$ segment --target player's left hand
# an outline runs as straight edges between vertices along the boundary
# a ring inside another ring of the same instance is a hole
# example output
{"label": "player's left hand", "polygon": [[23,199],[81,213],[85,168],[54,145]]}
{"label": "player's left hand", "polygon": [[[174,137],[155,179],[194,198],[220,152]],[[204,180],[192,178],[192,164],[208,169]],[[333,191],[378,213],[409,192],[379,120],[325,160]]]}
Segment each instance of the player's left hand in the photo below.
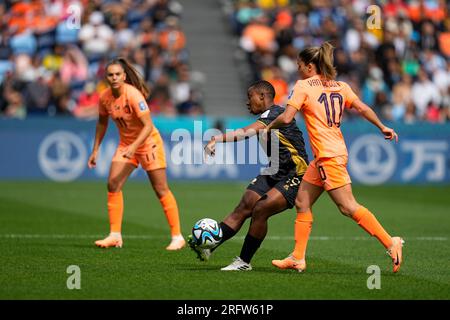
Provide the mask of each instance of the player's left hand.
{"label": "player's left hand", "polygon": [[384,135],[386,140],[391,140],[395,139],[395,142],[398,142],[398,135],[393,129],[388,127],[385,127],[381,130],[383,134]]}

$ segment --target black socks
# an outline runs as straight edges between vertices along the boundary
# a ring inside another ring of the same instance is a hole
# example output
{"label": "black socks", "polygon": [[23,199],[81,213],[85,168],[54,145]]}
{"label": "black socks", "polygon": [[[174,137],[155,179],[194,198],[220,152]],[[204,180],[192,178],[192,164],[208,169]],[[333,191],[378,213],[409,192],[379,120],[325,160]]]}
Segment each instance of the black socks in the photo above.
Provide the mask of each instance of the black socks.
{"label": "black socks", "polygon": [[218,248],[220,245],[229,239],[233,237],[236,233],[236,231],[223,222],[220,222],[219,225],[220,229],[221,228],[223,235],[222,239],[218,245],[212,249],[211,248],[211,252]]}

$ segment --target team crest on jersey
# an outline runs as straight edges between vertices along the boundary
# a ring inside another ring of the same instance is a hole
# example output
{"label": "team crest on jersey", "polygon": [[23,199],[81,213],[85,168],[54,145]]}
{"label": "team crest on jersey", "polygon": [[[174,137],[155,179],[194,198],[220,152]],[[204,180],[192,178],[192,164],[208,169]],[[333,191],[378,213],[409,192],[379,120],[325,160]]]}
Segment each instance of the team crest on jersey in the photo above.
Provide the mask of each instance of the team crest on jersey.
{"label": "team crest on jersey", "polygon": [[139,104],[139,108],[142,112],[143,111],[147,109],[147,106],[145,102],[144,101],[140,101]]}

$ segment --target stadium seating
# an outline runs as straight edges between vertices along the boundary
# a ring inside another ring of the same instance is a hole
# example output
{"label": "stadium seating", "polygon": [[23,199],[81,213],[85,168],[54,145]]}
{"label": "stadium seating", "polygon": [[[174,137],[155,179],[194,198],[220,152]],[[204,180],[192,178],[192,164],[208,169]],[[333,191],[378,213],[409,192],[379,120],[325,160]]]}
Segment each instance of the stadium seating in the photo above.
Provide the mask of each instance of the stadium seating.
{"label": "stadium seating", "polygon": [[[73,10],[71,1],[63,4],[40,0],[31,2],[9,1],[0,3],[1,9],[5,12],[0,40],[1,55],[0,60],[0,94],[4,102],[0,109],[0,116],[12,117],[18,112],[8,112],[7,108],[15,109],[14,97],[20,96],[25,103],[24,108],[28,109],[25,91],[20,89],[26,87],[36,79],[34,75],[41,75],[42,85],[50,89],[52,96],[51,101],[57,101],[57,110],[45,115],[67,115],[83,92],[86,81],[95,82],[97,92],[105,88],[103,81],[105,63],[110,59],[119,56],[123,56],[133,63],[141,72],[150,87],[164,83],[164,91],[171,92],[168,88],[177,82],[179,65],[188,63],[188,55],[185,45],[185,36],[176,17],[181,14],[181,5],[174,6],[174,1],[157,1],[148,3],[141,1],[123,3],[116,1],[101,1],[88,6],[86,2],[77,2],[81,10]],[[197,114],[202,112],[200,100],[192,101],[176,101],[183,106],[179,110],[188,115],[193,110]],[[153,100],[157,97],[150,96],[149,105],[158,107],[152,112],[173,116],[177,106],[166,109],[165,105],[158,106]],[[162,35],[168,33],[169,27],[171,32],[177,31],[180,41],[176,47],[168,46]],[[12,95],[5,92],[7,86],[1,86],[7,71],[14,72],[8,80],[14,85]],[[20,74],[16,72],[17,55],[21,55]],[[158,77],[167,77],[170,73],[169,82],[160,81]],[[66,53],[71,50],[75,50],[75,61],[71,61],[74,56]],[[199,88],[195,87],[193,97],[200,98],[202,94],[194,94]],[[89,42],[87,47],[83,36],[87,34]],[[145,30],[141,28],[144,21],[148,24]],[[87,80],[83,69],[87,68]],[[193,107],[185,108],[190,102]],[[102,25],[101,29],[97,29],[97,24]],[[77,72],[77,68],[83,68],[81,72]],[[36,112],[30,109],[30,115]],[[73,25],[74,21],[82,24]],[[86,33],[82,35],[85,26]],[[98,42],[95,37],[100,37]],[[130,40],[129,34],[133,34]]]}

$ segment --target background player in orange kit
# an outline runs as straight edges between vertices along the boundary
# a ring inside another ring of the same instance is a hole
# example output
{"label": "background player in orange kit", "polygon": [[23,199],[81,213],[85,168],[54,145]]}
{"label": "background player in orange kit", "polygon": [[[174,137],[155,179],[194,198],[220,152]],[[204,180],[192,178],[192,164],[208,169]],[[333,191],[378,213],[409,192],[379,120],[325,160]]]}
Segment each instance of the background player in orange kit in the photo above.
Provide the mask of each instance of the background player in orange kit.
{"label": "background player in orange kit", "polygon": [[88,161],[88,168],[95,167],[99,147],[106,132],[108,124],[108,117],[111,117],[116,124],[120,135],[120,141],[112,161],[108,179],[108,210],[110,225],[110,234],[105,239],[96,241],[95,244],[100,247],[122,247],[121,229],[123,213],[123,202],[122,187],[133,170],[140,164],[147,174],[154,190],[162,206],[171,230],[172,240],[166,250],[177,250],[185,247],[185,241],[181,233],[178,209],[176,201],[167,184],[165,156],[161,137],[157,128],[153,125],[150,115],[150,111],[145,100],[149,93],[144,81],[139,74],[129,62],[122,58],[110,61],[106,67],[106,79],[110,87],[102,92],[100,99],[99,113],[93,149]]}
{"label": "background player in orange kit", "polygon": [[388,234],[370,211],[356,202],[352,192],[350,177],[346,168],[348,155],[345,143],[340,128],[344,107],[353,108],[357,111],[367,120],[379,128],[385,139],[398,141],[398,136],[394,130],[385,126],[379,119],[372,109],[362,102],[345,82],[334,80],[336,72],[333,66],[333,46],[326,42],[320,47],[310,47],[303,50],[298,56],[298,68],[300,76],[303,80],[297,81],[287,103],[286,110],[268,125],[267,130],[279,128],[291,122],[297,111],[301,112],[304,118],[314,156],[314,160],[309,164],[300,186],[296,199],[297,217],[295,224],[295,248],[293,253],[283,260],[273,260],[272,264],[281,269],[294,269],[301,272],[306,269],[305,254],[313,219],[311,208],[325,189],[341,212],[355,221],[367,232],[378,239],[388,251],[393,261],[393,273],[398,271],[402,261],[402,250],[403,240],[399,237],[392,237]]}

